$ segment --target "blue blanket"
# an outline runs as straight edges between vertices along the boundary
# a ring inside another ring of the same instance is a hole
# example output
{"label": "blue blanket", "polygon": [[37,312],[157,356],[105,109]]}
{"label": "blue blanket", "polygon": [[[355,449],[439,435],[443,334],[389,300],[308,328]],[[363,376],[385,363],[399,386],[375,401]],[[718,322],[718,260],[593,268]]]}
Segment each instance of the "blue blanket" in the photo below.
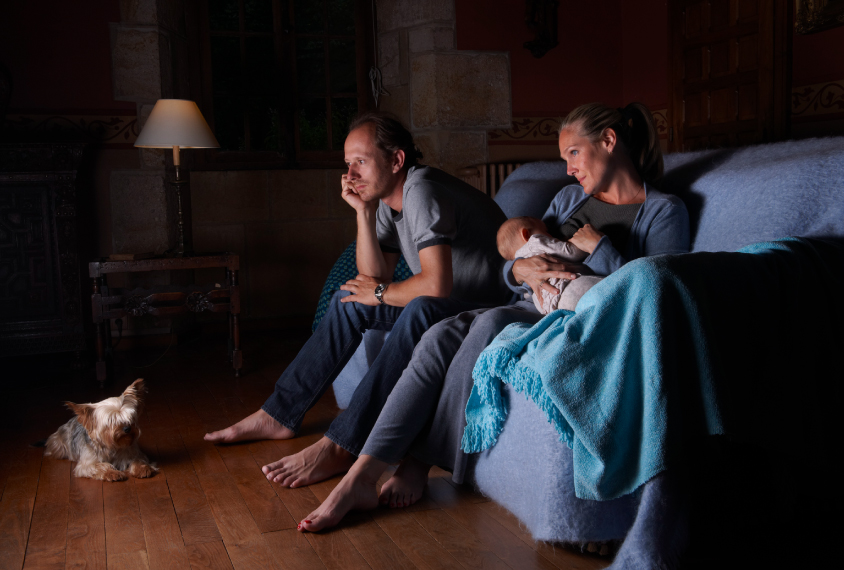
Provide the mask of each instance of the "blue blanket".
{"label": "blue blanket", "polygon": [[[475,384],[466,409],[467,425],[462,443],[466,452],[478,452],[494,445],[507,416],[507,403],[502,396],[502,380],[533,400],[573,451],[575,492],[579,498],[605,500],[628,494],[665,469],[681,454],[684,437],[730,433],[756,440],[777,437],[790,404],[773,371],[760,381],[751,378],[745,361],[772,360],[784,355],[777,341],[788,337],[775,329],[781,309],[797,309],[808,291],[800,279],[812,283],[816,291],[835,293],[841,279],[829,277],[828,260],[822,259],[810,241],[794,238],[750,245],[734,253],[704,253],[638,259],[628,264],[584,295],[576,313],[559,311],[550,314],[534,326],[515,324],[506,328],[480,356],[473,373]],[[763,392],[765,383],[770,383],[771,393]],[[837,319],[841,315],[811,317]]]}

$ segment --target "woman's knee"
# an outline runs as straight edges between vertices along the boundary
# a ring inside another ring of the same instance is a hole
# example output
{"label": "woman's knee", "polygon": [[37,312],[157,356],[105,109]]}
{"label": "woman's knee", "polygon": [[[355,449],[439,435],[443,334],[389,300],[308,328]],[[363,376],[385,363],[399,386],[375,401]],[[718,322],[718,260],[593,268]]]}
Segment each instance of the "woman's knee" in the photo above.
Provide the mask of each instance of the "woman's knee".
{"label": "woman's knee", "polygon": [[527,311],[506,307],[498,307],[485,312],[479,316],[472,325],[472,335],[481,334],[490,334],[492,338],[504,329],[507,325],[517,322],[536,322],[541,315],[531,313]]}
{"label": "woman's knee", "polygon": [[467,335],[471,323],[475,316],[472,312],[464,312],[452,317],[448,317],[431,326],[421,337],[414,352],[414,357],[424,354],[431,355],[440,355],[448,359],[450,354],[454,354]]}

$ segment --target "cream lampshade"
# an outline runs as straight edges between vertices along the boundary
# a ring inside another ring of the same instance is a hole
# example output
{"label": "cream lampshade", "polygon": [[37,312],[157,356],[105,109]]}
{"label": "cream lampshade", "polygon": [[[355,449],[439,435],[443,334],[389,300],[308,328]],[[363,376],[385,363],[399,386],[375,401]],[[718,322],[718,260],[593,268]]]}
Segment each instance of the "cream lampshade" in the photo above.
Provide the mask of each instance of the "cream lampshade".
{"label": "cream lampshade", "polygon": [[182,187],[188,182],[181,177],[180,166],[180,148],[219,148],[219,144],[207,124],[195,102],[187,100],[171,99],[160,99],[156,103],[134,145],[141,148],[172,148],[176,176],[173,184],[176,190],[178,205],[178,217],[179,245],[173,253],[180,255],[185,255],[185,237],[181,196]]}
{"label": "cream lampshade", "polygon": [[155,105],[134,145],[143,148],[170,148],[176,146],[183,148],[219,148],[219,144],[207,124],[196,103],[192,101],[175,99],[159,99]]}

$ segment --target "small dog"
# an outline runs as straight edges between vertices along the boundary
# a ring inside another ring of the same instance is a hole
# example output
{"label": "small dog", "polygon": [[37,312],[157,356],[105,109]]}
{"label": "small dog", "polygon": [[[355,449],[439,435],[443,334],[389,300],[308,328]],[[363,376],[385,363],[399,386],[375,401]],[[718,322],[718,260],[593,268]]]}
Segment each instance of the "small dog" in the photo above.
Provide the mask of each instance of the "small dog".
{"label": "small dog", "polygon": [[121,396],[109,398],[97,403],[81,404],[66,402],[67,407],[77,414],[47,439],[45,455],[78,462],[73,472],[76,477],[85,477],[107,481],[118,481],[127,479],[127,473],[137,478],[152,477],[158,470],[138,447],[137,441],[141,433],[137,424],[141,406],[141,394],[144,390],[143,378],[139,378],[128,387]]}

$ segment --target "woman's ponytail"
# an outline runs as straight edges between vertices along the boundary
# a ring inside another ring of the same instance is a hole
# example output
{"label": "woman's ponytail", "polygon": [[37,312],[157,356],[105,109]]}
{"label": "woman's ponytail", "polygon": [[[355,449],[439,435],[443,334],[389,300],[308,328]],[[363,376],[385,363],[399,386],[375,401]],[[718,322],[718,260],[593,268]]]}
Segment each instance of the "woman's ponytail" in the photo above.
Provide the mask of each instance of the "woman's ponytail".
{"label": "woman's ponytail", "polygon": [[623,123],[630,129],[625,142],[629,149],[631,159],[641,177],[650,184],[659,187],[662,180],[664,167],[662,153],[659,142],[658,132],[650,110],[644,105],[640,103],[630,103],[621,111]]}

